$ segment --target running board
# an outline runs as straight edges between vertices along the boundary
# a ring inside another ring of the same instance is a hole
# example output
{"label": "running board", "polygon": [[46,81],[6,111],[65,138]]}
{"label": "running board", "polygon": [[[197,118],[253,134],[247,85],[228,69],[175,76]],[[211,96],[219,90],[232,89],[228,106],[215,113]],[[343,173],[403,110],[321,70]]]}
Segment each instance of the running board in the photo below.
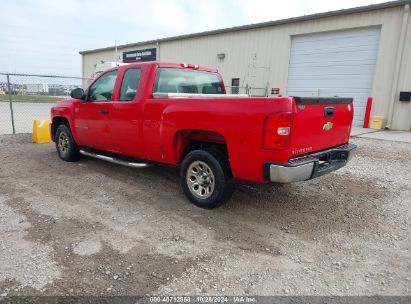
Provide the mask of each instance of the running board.
{"label": "running board", "polygon": [[153,164],[149,162],[137,162],[130,160],[125,157],[121,157],[121,156],[117,157],[109,156],[105,155],[100,152],[95,151],[86,149],[82,149],[78,152],[83,155],[90,157],[117,164],[125,166],[132,168],[144,168],[149,166]]}

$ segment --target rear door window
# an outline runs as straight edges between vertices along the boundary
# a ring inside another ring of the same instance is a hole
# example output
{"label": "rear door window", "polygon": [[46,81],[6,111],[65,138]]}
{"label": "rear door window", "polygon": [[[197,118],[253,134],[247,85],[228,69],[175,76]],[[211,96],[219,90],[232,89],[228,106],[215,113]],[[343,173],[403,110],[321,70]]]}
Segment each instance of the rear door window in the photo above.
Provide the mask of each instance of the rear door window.
{"label": "rear door window", "polygon": [[130,101],[134,99],[137,93],[140,80],[141,76],[141,69],[136,69],[132,68],[127,70],[124,74],[120,92],[120,101]]}

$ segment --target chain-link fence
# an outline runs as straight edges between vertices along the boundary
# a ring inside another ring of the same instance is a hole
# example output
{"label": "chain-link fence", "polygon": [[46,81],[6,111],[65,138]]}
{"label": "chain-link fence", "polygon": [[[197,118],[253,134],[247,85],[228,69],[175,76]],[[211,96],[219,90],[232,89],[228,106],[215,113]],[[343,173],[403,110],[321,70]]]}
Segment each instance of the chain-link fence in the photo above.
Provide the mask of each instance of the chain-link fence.
{"label": "chain-link fence", "polygon": [[50,117],[50,110],[53,104],[58,101],[69,97],[71,90],[77,87],[81,87],[86,81],[79,77],[56,76],[46,75],[14,74],[10,74],[0,73],[0,134],[29,133],[32,131],[33,119],[45,119]]}

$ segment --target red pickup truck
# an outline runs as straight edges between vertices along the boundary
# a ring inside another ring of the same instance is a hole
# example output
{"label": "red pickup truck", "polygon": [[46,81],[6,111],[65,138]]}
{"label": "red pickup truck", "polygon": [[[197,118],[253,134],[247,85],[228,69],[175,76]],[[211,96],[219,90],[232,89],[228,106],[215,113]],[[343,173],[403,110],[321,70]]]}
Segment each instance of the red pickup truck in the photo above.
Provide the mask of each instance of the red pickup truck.
{"label": "red pickup truck", "polygon": [[51,114],[52,119],[51,134],[61,159],[68,161],[78,160],[81,154],[135,168],[142,168],[154,163],[159,163],[180,166],[181,184],[184,193],[191,202],[203,208],[213,208],[227,201],[233,192],[235,179],[261,183],[269,182],[284,183],[303,181],[317,177],[342,167],[354,156],[356,147],[348,143],[353,115],[352,98],[272,97],[250,97],[243,95],[227,94],[222,78],[216,69],[184,64],[156,63],[137,63],[110,69],[101,74],[85,91],[79,88],[72,91],[70,99],[59,102],[52,107]]}

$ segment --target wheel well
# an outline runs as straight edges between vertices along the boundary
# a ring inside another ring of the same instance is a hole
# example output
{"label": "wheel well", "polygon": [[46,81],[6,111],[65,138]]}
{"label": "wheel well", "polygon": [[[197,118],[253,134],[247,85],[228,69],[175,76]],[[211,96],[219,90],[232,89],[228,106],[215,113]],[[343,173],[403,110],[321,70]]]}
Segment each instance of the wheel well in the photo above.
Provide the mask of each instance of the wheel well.
{"label": "wheel well", "polygon": [[227,146],[224,144],[220,144],[208,142],[204,142],[194,141],[188,145],[187,146],[184,150],[181,156],[180,161],[181,162],[188,153],[194,150],[216,150],[223,154],[227,159],[229,159]]}
{"label": "wheel well", "polygon": [[54,117],[52,121],[52,128],[51,133],[53,141],[54,141],[54,139],[55,133],[59,125],[65,125],[70,128],[69,121],[64,117]]}
{"label": "wheel well", "polygon": [[219,133],[213,131],[197,130],[185,130],[177,132],[175,139],[175,150],[177,154],[176,160],[177,158],[180,164],[185,156],[190,152],[194,150],[199,150],[214,149],[218,151],[224,155],[229,160],[229,155],[227,145],[224,136]]}

